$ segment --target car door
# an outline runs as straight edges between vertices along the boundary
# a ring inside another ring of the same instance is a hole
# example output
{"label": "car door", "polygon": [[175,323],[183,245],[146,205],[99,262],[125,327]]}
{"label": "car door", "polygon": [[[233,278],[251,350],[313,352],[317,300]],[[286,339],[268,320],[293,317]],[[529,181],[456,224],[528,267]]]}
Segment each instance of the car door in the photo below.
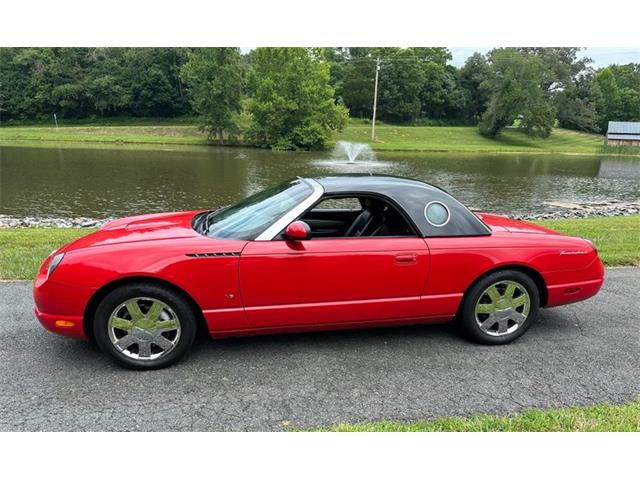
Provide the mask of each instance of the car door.
{"label": "car door", "polygon": [[348,322],[362,322],[419,317],[419,299],[426,282],[429,263],[428,247],[421,237],[371,237],[367,238],[323,238],[300,241],[278,240],[249,242],[241,253],[239,265],[240,287],[248,322],[251,328],[263,328],[302,325],[338,324]]}

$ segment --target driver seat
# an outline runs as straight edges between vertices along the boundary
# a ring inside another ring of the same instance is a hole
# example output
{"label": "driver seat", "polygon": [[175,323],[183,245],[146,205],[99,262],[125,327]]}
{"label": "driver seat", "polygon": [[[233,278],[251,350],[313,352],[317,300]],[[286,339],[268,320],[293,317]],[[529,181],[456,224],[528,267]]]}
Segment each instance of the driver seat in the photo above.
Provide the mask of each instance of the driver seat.
{"label": "driver seat", "polygon": [[377,217],[376,213],[377,207],[375,200],[368,198],[362,200],[363,210],[356,218],[345,233],[344,237],[359,237],[373,224]]}

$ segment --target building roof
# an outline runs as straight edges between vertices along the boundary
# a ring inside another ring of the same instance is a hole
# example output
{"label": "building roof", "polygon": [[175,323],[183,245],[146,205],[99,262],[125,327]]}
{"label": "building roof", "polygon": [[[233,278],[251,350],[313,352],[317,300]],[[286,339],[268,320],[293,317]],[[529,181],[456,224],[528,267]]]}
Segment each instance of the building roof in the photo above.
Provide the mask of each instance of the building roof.
{"label": "building roof", "polygon": [[625,136],[628,135],[640,135],[640,122],[630,122],[612,121],[608,121],[608,128],[607,133],[610,139],[612,134],[621,135]]}
{"label": "building roof", "polygon": [[610,140],[636,140],[640,141],[640,134],[614,134],[608,133],[607,135],[607,139]]}

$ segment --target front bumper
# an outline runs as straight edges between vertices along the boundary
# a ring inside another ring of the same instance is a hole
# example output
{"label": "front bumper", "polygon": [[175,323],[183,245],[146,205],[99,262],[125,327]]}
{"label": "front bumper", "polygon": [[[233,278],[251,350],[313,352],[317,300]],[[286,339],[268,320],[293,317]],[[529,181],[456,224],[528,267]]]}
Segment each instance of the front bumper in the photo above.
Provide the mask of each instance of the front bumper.
{"label": "front bumper", "polygon": [[44,328],[54,333],[79,339],[88,340],[83,327],[83,315],[65,315],[44,313],[35,308],[34,313]]}
{"label": "front bumper", "polygon": [[87,340],[88,338],[84,330],[84,311],[90,299],[97,289],[64,284],[48,278],[46,274],[46,264],[43,264],[34,282],[33,291],[34,302],[36,307],[34,311],[36,316],[45,329],[64,336]]}

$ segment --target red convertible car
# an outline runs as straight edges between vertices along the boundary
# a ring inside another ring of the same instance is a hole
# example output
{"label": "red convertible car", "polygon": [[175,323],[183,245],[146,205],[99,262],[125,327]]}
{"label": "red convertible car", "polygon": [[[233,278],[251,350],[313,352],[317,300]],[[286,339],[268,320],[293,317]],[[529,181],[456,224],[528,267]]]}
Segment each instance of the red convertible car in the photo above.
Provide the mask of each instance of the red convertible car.
{"label": "red convertible car", "polygon": [[140,369],[159,368],[175,362],[190,348],[199,327],[215,338],[268,333],[458,321],[469,338],[487,344],[505,344],[522,335],[535,319],[539,309],[580,301],[596,294],[604,281],[604,269],[594,246],[589,240],[562,235],[546,228],[493,215],[472,212],[445,191],[420,181],[388,176],[348,175],[294,179],[256,194],[232,206],[214,211],[193,211],[144,215],[118,219],[52,253],[42,264],[34,284],[35,312],[44,327],[59,334],[92,340],[123,365]]}

